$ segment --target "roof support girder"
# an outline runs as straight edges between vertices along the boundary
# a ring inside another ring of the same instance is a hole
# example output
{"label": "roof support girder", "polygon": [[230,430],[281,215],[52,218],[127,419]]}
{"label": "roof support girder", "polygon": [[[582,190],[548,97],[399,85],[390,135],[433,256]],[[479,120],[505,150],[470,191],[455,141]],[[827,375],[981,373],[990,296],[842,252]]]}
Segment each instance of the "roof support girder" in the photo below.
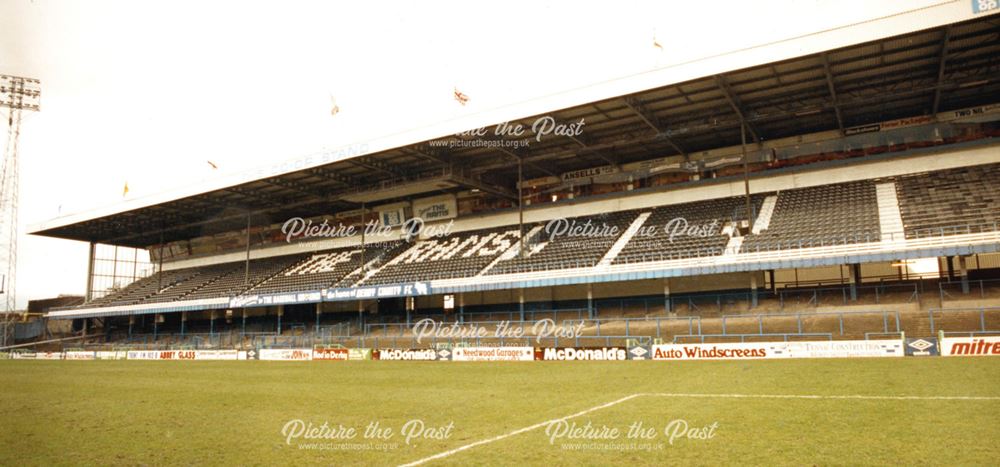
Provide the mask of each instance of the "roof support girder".
{"label": "roof support girder", "polygon": [[845,135],[845,129],[841,109],[839,105],[835,84],[828,57],[826,53],[822,53],[821,57],[824,73],[829,90],[831,101],[835,114],[837,124],[841,135]]}
{"label": "roof support girder", "polygon": [[649,110],[642,101],[634,97],[627,97],[623,99],[626,106],[634,113],[649,127],[654,131],[658,133],[659,137],[664,140],[681,155],[686,155],[687,153],[678,143],[667,135],[660,120]]}
{"label": "roof support girder", "polygon": [[934,94],[932,105],[931,115],[936,116],[938,112],[941,98],[942,88],[944,81],[945,72],[948,55],[948,51],[951,34],[951,25],[949,25],[944,28],[938,66],[937,85]]}
{"label": "roof support girder", "polygon": [[266,183],[295,191],[320,200],[328,200],[328,194],[319,192],[308,188],[299,183],[298,183],[278,177],[273,177],[264,180]]}
{"label": "roof support girder", "polygon": [[739,99],[729,86],[727,78],[723,75],[716,75],[716,83],[743,125],[744,123],[747,129],[750,133],[755,143],[759,144],[761,140],[760,135],[752,123],[747,120],[741,103]]}

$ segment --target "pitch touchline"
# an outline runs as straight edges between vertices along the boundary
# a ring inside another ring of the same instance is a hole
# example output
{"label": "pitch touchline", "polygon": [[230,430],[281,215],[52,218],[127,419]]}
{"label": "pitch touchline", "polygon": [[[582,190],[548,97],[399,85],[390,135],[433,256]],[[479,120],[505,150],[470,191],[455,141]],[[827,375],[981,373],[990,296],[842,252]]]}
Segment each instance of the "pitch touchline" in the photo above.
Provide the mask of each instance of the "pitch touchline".
{"label": "pitch touchline", "polygon": [[877,396],[855,395],[816,395],[744,394],[707,394],[685,393],[637,393],[563,417],[542,422],[490,438],[484,439],[405,464],[399,467],[414,467],[439,459],[482,445],[488,444],[540,428],[553,423],[569,420],[589,413],[607,408],[635,398],[644,396],[686,398],[746,398],[769,399],[820,399],[841,400],[846,399],[863,400],[983,400],[1000,401],[1000,397],[988,396]]}
{"label": "pitch touchline", "polygon": [[988,396],[878,396],[856,395],[779,395],[757,394],[706,394],[684,393],[645,393],[640,395],[662,397],[693,398],[748,398],[771,399],[839,399],[872,400],[1000,400],[1000,397]]}

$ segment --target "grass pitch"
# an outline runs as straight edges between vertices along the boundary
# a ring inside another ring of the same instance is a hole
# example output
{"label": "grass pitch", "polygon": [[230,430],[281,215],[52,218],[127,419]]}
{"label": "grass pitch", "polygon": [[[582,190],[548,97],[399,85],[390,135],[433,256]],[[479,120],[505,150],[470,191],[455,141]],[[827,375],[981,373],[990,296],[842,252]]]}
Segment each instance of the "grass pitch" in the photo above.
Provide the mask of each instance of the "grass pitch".
{"label": "grass pitch", "polygon": [[[1000,462],[1000,400],[966,399],[954,400],[922,399],[941,396],[1000,397],[1000,358],[974,358],[777,360],[773,361],[452,363],[442,362],[274,362],[0,361],[0,465],[273,465],[277,464],[396,465],[412,462],[593,408],[563,424],[545,425],[429,461],[424,465],[544,465],[781,464],[909,464],[995,465]],[[647,393],[779,395],[919,396],[912,399],[814,398],[737,398],[640,395],[603,408],[598,407],[628,396]],[[379,437],[365,430],[377,422]]]}

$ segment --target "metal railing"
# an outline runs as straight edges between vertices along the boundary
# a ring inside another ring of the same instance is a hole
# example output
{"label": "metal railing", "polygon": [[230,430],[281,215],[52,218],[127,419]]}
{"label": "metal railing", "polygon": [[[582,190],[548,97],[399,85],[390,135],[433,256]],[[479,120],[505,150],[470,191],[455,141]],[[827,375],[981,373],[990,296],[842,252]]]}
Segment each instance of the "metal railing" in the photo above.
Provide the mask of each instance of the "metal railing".
{"label": "metal railing", "polygon": [[1000,298],[1000,279],[981,279],[983,280],[949,281],[943,281],[939,283],[939,292],[942,303],[948,299],[956,300],[964,298],[977,297],[982,299],[989,298]]}
{"label": "metal railing", "polygon": [[[621,346],[629,339],[645,342],[670,338],[673,342],[714,338],[748,339],[777,338],[784,340],[817,337],[832,339],[838,336],[861,335],[866,339],[902,335],[900,311],[866,311],[724,314],[710,324],[721,328],[721,332],[706,331],[707,324],[702,316],[666,316],[568,319],[559,323],[576,331],[574,337],[536,336],[531,329],[538,321],[480,321],[467,326],[493,326],[484,336],[473,338],[427,336],[421,339],[409,333],[406,323],[376,323],[365,326],[370,331],[381,331],[388,335],[340,336],[322,333],[305,333],[296,336],[280,335],[274,332],[241,332],[233,330],[210,334],[192,333],[181,335],[177,333],[135,334],[125,341],[105,343],[82,343],[73,345],[89,350],[112,350],[133,349],[156,350],[174,348],[196,349],[311,348],[317,344],[369,348],[413,348],[466,345],[483,346],[509,345],[570,346]],[[927,315],[931,336],[937,331],[945,314],[952,326],[968,329],[962,332],[952,331],[948,334],[1000,334],[1000,306],[958,309],[931,309]],[[528,335],[495,334],[495,326],[504,323],[511,329],[521,329]],[[955,321],[961,313],[969,314],[968,319]],[[866,317],[878,319],[878,325]],[[757,332],[747,332],[753,325]],[[829,318],[817,322],[812,318]],[[96,334],[90,338],[104,338]]]}
{"label": "metal railing", "polygon": [[837,317],[839,331],[839,335],[845,335],[845,327],[844,320],[845,316],[857,316],[870,315],[881,316],[882,320],[882,328],[881,332],[891,332],[889,327],[890,321],[894,322],[896,332],[901,331],[899,311],[843,311],[839,312],[818,312],[787,314],[779,313],[748,314],[742,315],[723,315],[721,319],[723,334],[726,334],[727,326],[727,320],[738,319],[756,319],[760,333],[764,334],[764,318],[796,318],[797,329],[798,335],[803,333],[802,317]]}
{"label": "metal railing", "polygon": [[579,259],[538,262],[525,262],[509,263],[506,261],[502,261],[493,266],[486,274],[514,274],[563,269],[568,269],[593,268],[599,263],[600,258],[587,260]]}
{"label": "metal railing", "polygon": [[[581,325],[585,327],[593,326],[596,332],[595,337],[602,337],[601,328],[602,324],[607,325],[613,323],[620,323],[624,324],[625,330],[625,336],[630,338],[641,337],[651,337],[662,338],[662,324],[665,322],[686,322],[689,334],[694,334],[696,329],[699,335],[702,330],[702,318],[699,316],[663,316],[659,317],[619,318],[603,318],[572,320],[566,320],[564,323],[569,326],[573,327]],[[644,334],[640,335],[632,334],[631,331],[633,323],[656,323],[655,335]]]}
{"label": "metal railing", "polygon": [[336,337],[347,337],[351,335],[357,324],[352,321],[347,321],[329,325],[321,325],[315,328],[315,333],[317,336]]}
{"label": "metal railing", "polygon": [[[502,311],[481,311],[457,313],[453,313],[448,317],[455,320],[461,318],[463,323],[471,324],[501,320],[514,321],[520,321],[520,310],[504,310]],[[576,318],[583,318],[589,316],[589,311],[585,308],[547,309],[533,309],[526,307],[524,311],[525,321],[536,321],[542,319],[551,319],[556,320],[562,315],[576,315]],[[482,317],[487,319],[478,319]]]}
{"label": "metal railing", "polygon": [[628,339],[638,339],[644,342],[648,342],[652,339],[648,336],[584,336],[568,337],[527,335],[516,337],[495,337],[491,336],[478,338],[450,339],[429,337],[418,341],[416,337],[368,337],[360,336],[342,339],[335,342],[346,347],[365,348],[394,348],[398,349],[485,346],[495,346],[558,347],[562,346],[583,347],[596,347],[625,346]]}
{"label": "metal railing", "polygon": [[[944,308],[932,308],[928,311],[928,315],[931,335],[936,332],[936,327],[935,314],[939,313],[943,315],[948,314],[971,313],[975,314],[978,313],[978,323],[980,328],[976,332],[991,332],[996,331],[1000,332],[1000,307],[981,307],[977,308],[954,308],[950,309]],[[997,329],[987,329],[987,313],[996,313],[997,317]]]}
{"label": "metal railing", "polygon": [[[798,306],[818,306],[825,299],[833,298],[838,300],[840,305],[846,305],[851,301],[851,285],[824,287],[805,289],[779,290],[777,294],[779,301],[779,309],[784,309],[786,303],[791,302]],[[905,303],[919,301],[919,284],[890,284],[885,283],[877,285],[854,287],[859,299],[867,295],[873,296],[876,304],[880,304],[885,296],[893,292],[908,294]],[[794,303],[791,298],[798,298]]]}
{"label": "metal railing", "polygon": [[990,233],[1000,231],[1000,223],[995,222],[991,223],[985,223],[958,225],[946,227],[914,229],[910,231],[910,235],[905,238],[917,239],[969,234]]}
{"label": "metal railing", "polygon": [[893,339],[903,339],[904,334],[901,330],[896,332],[866,332],[864,335],[866,340],[873,340],[873,338],[878,338],[883,339],[887,336]]}
{"label": "metal railing", "polygon": [[[434,323],[448,329],[453,325],[459,330],[464,330],[485,329],[489,327],[496,329],[503,327],[509,330],[517,330],[524,331],[537,325],[542,321],[530,320],[499,320],[495,321],[481,321],[461,323],[455,322],[446,323],[438,321]],[[373,336],[372,330],[380,330],[382,336],[389,336],[390,330],[398,330],[398,333],[394,332],[397,337],[405,336],[408,331],[412,330],[415,324],[401,323],[370,323],[365,325],[365,331],[364,336],[369,337]]]}
{"label": "metal railing", "polygon": [[[848,334],[845,329],[845,317],[875,316],[881,318],[881,328],[878,332],[897,332],[901,330],[900,316],[898,311],[884,311],[880,310],[866,311],[859,311],[788,313],[732,314],[722,315],[719,319],[722,330],[721,335],[737,335],[741,334],[754,335],[782,334],[797,335],[805,335],[816,334],[805,330],[804,318],[827,317],[836,317],[838,329],[837,335],[843,336]],[[564,323],[571,326],[582,325],[586,328],[594,328],[597,336],[601,336],[601,327],[614,323],[624,326],[625,336],[630,337],[646,336],[662,338],[666,333],[663,327],[665,323],[686,322],[688,330],[687,335],[713,335],[703,333],[703,318],[699,316],[663,316],[661,317],[624,318],[608,318],[573,320],[568,320]],[[774,321],[793,318],[796,322],[796,333],[765,333],[766,321]],[[749,320],[756,320],[758,333],[730,333],[728,329],[732,320]],[[640,323],[645,324],[655,323],[655,333],[633,334],[632,330]]]}
{"label": "metal railing", "polygon": [[680,335],[674,336],[673,343],[684,343],[677,340],[682,339],[698,339],[698,343],[704,343],[706,338],[719,339],[734,339],[738,338],[740,343],[745,343],[747,338],[765,338],[769,339],[776,338],[781,338],[783,342],[788,342],[790,337],[799,338],[799,337],[806,338],[817,337],[832,341],[833,339],[832,333],[801,333],[797,334],[787,333],[775,333],[771,334],[709,334],[687,335]]}

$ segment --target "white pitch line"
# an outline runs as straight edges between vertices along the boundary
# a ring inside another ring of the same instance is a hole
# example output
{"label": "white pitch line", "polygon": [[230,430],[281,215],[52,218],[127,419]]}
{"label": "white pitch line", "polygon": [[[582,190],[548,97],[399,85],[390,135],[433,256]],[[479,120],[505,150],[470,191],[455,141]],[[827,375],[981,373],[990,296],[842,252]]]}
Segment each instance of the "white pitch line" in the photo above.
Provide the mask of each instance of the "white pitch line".
{"label": "white pitch line", "polygon": [[990,396],[880,396],[858,395],[797,395],[791,394],[787,395],[775,394],[706,394],[684,393],[646,393],[641,395],[663,397],[690,398],[748,398],[771,399],[810,399],[815,400],[819,399],[842,400],[846,399],[859,400],[927,400],[931,401],[938,400],[1000,400],[1000,397]]}
{"label": "white pitch line", "polygon": [[783,399],[834,400],[915,400],[942,401],[952,400],[961,401],[1000,401],[1000,397],[992,396],[879,396],[857,395],[806,395],[784,394],[708,394],[686,393],[637,393],[563,417],[542,422],[497,436],[468,444],[399,466],[402,467],[415,467],[439,459],[479,446],[491,443],[546,426],[550,424],[571,419],[599,410],[610,407],[635,398],[645,396],[683,398],[716,398]]}
{"label": "white pitch line", "polygon": [[464,451],[482,445],[487,444],[546,426],[550,424],[567,420],[574,418],[599,410],[610,407],[629,400],[644,395],[642,394],[633,394],[592,408],[586,409],[571,415],[538,423],[533,425],[509,432],[505,434],[471,443],[460,447],[402,465],[399,467],[411,467],[421,465],[434,460],[443,458],[459,452]]}

